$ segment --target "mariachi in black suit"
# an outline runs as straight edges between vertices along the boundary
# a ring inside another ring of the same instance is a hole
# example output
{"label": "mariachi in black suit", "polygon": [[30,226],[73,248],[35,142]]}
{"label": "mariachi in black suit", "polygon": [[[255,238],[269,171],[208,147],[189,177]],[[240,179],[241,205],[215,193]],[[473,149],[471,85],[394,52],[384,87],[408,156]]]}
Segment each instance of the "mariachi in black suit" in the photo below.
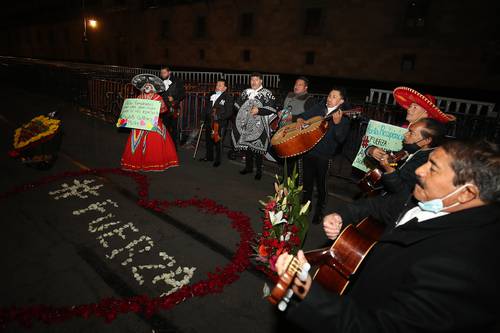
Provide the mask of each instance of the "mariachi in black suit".
{"label": "mariachi in black suit", "polygon": [[[164,123],[169,130],[176,147],[178,143],[178,115],[179,105],[181,101],[185,98],[185,94],[184,83],[181,79],[176,78],[171,75],[166,79],[162,81],[170,80],[171,82],[167,89],[160,94],[169,110],[162,115],[162,119]],[[169,100],[169,96],[173,97],[173,102],[174,108],[168,107],[173,104]]]}
{"label": "mariachi in black suit", "polygon": [[464,210],[421,222],[412,220],[385,233],[369,254],[345,296],[334,295],[313,282],[313,286],[304,300],[288,309],[287,317],[308,332],[403,332],[407,333],[418,332],[500,332],[500,274],[498,240],[500,236],[500,207],[494,204]]}
{"label": "mariachi in black suit", "polygon": [[[214,102],[210,99],[215,93],[208,95],[204,112],[206,147],[206,160],[212,161],[214,157],[213,155],[214,145],[215,147],[215,164],[218,165],[221,161],[221,154],[223,142],[229,120],[232,116],[234,103],[233,98],[229,93],[223,92]],[[221,139],[216,144],[212,138],[212,128],[213,120],[217,121],[219,125],[219,135]]]}

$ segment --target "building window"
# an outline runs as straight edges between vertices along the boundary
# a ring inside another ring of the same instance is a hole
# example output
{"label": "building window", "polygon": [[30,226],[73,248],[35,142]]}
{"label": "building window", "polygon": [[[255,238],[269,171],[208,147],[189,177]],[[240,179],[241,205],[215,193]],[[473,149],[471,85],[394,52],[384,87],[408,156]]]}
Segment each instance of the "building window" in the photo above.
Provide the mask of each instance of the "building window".
{"label": "building window", "polygon": [[49,30],[48,39],[49,45],[52,47],[54,47],[55,43],[55,34],[53,30]]}
{"label": "building window", "polygon": [[143,9],[150,9],[157,8],[159,7],[158,0],[142,0],[142,3]]}
{"label": "building window", "polygon": [[161,21],[161,38],[167,38],[170,32],[170,24],[169,20],[165,19]]}
{"label": "building window", "polygon": [[206,16],[198,16],[196,20],[195,31],[195,37],[200,38],[206,37],[207,32],[206,27]]}
{"label": "building window", "polygon": [[405,30],[409,33],[417,33],[423,31],[426,25],[426,19],[428,14],[429,2],[428,0],[410,0],[407,2],[407,6],[404,21],[404,26]]}
{"label": "building window", "polygon": [[250,50],[246,49],[242,51],[242,60],[245,62],[250,62],[251,57],[251,53]]}
{"label": "building window", "polygon": [[69,29],[67,26],[64,30],[64,40],[66,44],[69,44],[70,42],[70,34]]}
{"label": "building window", "polygon": [[305,35],[320,35],[322,31],[322,13],[323,9],[321,8],[308,8],[305,13],[304,32]]}
{"label": "building window", "polygon": [[199,49],[199,60],[203,60],[201,61],[205,60],[205,50],[203,49]]}
{"label": "building window", "polygon": [[494,55],[488,58],[491,58],[486,61],[488,68],[488,75],[492,76],[496,76],[500,75],[500,54],[496,55]]}
{"label": "building window", "polygon": [[250,12],[245,13],[241,14],[240,23],[240,36],[245,37],[252,36],[254,33],[254,14]]}
{"label": "building window", "polygon": [[37,39],[38,44],[41,45],[43,42],[43,38],[42,33],[40,29],[37,29],[36,37]]}
{"label": "building window", "polygon": [[305,55],[305,64],[308,65],[313,65],[315,61],[315,52],[311,51],[307,51]]}
{"label": "building window", "polygon": [[103,1],[101,0],[86,0],[85,3],[85,7],[88,8],[101,8],[103,5]]}
{"label": "building window", "polygon": [[403,72],[407,72],[414,71],[415,67],[415,62],[416,58],[414,54],[405,54],[402,56],[401,65],[401,71]]}

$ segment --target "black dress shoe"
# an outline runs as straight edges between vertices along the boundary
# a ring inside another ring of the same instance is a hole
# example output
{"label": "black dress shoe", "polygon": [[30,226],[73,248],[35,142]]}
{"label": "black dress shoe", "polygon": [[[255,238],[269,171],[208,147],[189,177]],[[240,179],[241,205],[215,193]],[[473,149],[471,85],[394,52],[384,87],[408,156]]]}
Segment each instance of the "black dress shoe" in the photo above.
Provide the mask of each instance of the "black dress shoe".
{"label": "black dress shoe", "polygon": [[242,175],[249,174],[247,173],[252,173],[252,170],[246,169],[246,168],[242,170],[241,169],[240,174]]}
{"label": "black dress shoe", "polygon": [[208,162],[213,161],[213,159],[209,159],[205,157],[203,158],[201,158],[197,161],[204,162]]}
{"label": "black dress shoe", "polygon": [[254,178],[256,180],[260,180],[262,177],[262,173],[258,172],[258,174],[257,172]]}
{"label": "black dress shoe", "polygon": [[220,161],[216,161],[215,163],[214,161],[213,167],[219,167],[221,163]]}

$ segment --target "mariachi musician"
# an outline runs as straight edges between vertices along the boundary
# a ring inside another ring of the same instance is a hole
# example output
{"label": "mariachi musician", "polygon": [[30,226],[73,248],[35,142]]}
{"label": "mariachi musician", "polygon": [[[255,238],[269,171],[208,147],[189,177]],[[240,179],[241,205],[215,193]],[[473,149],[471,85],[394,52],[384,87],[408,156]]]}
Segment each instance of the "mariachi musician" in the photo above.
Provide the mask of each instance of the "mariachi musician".
{"label": "mariachi musician", "polygon": [[403,149],[409,154],[402,162],[398,167],[388,164],[389,154],[382,149],[374,146],[367,147],[365,151],[367,158],[372,161],[380,164],[384,172],[381,179],[384,190],[391,193],[395,193],[401,191],[404,186],[408,189],[413,189],[416,182],[416,178],[414,171],[421,165],[426,162],[430,152],[429,149],[440,145],[446,133],[446,128],[444,124],[454,120],[454,116],[442,112],[435,104],[435,99],[430,95],[423,95],[413,89],[405,87],[398,87],[393,92],[394,98],[398,104],[407,110],[407,119],[410,123],[408,127],[409,131],[405,135],[403,143]]}
{"label": "mariachi musician", "polygon": [[[228,121],[232,117],[233,107],[233,97],[227,93],[228,86],[226,79],[219,79],[216,84],[215,93],[211,94],[209,99],[206,103],[206,107],[204,111],[205,130],[206,150],[206,156],[199,161],[214,161],[213,167],[218,167],[221,162],[221,154],[224,136],[226,132]],[[215,148],[215,162],[214,159],[214,146]]]}
{"label": "mariachi musician", "polygon": [[261,73],[253,72],[250,76],[250,88],[244,90],[234,104],[237,111],[235,122],[232,133],[232,139],[235,150],[241,150],[245,152],[245,168],[240,171],[241,176],[252,172],[255,159],[256,173],[254,178],[259,181],[262,177],[262,170],[263,156],[267,153],[270,141],[270,119],[272,115],[276,114],[275,105],[275,97],[271,91],[263,87],[263,77]]}
{"label": "mariachi musician", "polygon": [[[316,103],[316,102],[312,95],[308,93],[308,89],[309,79],[303,76],[301,76],[296,79],[293,89],[293,91],[288,93],[283,103],[283,109],[278,112],[278,116],[277,127],[280,128],[295,121],[306,111],[312,108]],[[286,158],[286,175],[290,177],[295,169],[298,174],[299,178],[302,181],[302,156],[290,157]],[[279,159],[279,161],[283,163],[285,159]]]}
{"label": "mariachi musician", "polygon": [[312,199],[312,193],[315,182],[318,192],[318,198],[312,221],[315,224],[319,224],[323,218],[323,213],[327,199],[327,178],[329,167],[329,161],[335,154],[340,146],[345,140],[348,134],[350,126],[350,122],[347,118],[342,116],[342,110],[346,110],[349,108],[345,105],[346,97],[344,88],[335,88],[330,91],[326,103],[318,103],[309,110],[304,112],[297,120],[297,127],[302,127],[307,124],[307,120],[316,116],[322,116],[324,117],[334,115],[328,120],[330,123],[327,132],[319,142],[309,151],[303,157],[303,189],[304,187],[302,202],[305,203]]}

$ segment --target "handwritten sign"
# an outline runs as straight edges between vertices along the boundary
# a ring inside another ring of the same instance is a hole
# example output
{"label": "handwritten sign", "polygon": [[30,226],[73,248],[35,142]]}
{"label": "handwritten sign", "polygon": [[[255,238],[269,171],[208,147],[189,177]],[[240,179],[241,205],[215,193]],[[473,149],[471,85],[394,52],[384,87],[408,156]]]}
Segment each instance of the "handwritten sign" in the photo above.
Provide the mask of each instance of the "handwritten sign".
{"label": "handwritten sign", "polygon": [[407,129],[377,121],[370,120],[367,127],[366,132],[362,140],[360,148],[352,165],[352,166],[365,172],[369,171],[369,167],[366,163],[365,158],[365,149],[369,146],[376,146],[388,151],[398,151],[402,149],[402,142]]}
{"label": "handwritten sign", "polygon": [[157,124],[161,105],[160,101],[133,98],[129,98],[124,101],[120,116],[115,126],[120,127],[132,128],[144,130],[152,130]]}

